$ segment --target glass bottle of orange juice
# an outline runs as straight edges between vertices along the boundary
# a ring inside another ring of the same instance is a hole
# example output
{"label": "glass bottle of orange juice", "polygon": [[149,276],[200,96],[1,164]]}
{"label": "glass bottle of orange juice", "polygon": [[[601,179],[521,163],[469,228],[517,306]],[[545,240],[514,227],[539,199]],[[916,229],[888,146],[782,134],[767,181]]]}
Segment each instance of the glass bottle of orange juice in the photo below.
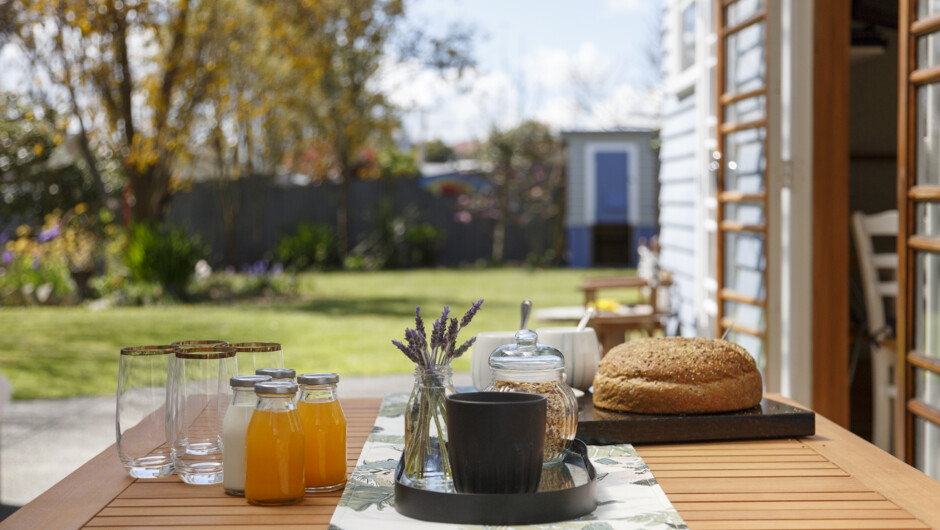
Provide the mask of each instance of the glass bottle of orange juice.
{"label": "glass bottle of orange juice", "polygon": [[246,431],[246,463],[245,496],[249,503],[259,505],[281,505],[294,503],[302,499],[305,493],[305,483],[304,479],[305,459],[304,430],[293,399],[299,386],[291,382],[263,382],[255,384],[255,392],[259,399]]}
{"label": "glass bottle of orange juice", "polygon": [[346,484],[346,420],[337,395],[338,374],[332,373],[300,374],[297,379],[301,389],[298,405],[299,414],[304,428],[306,444],[305,456],[306,460],[305,470],[306,492],[320,492],[340,489]]}

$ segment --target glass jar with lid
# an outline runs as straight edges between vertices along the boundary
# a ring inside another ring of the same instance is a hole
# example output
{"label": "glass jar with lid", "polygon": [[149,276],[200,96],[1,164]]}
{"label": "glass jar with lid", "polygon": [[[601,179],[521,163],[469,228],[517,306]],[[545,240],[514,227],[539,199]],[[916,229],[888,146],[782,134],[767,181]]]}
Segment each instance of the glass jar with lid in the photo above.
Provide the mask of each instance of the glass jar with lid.
{"label": "glass jar with lid", "polygon": [[563,460],[576,434],[578,407],[573,391],[564,381],[564,357],[560,351],[550,346],[537,343],[538,336],[533,330],[523,329],[515,334],[515,343],[496,348],[488,358],[494,381],[487,391],[534,393],[544,395],[547,399],[546,422],[546,434],[543,459],[546,464],[558,463]]}
{"label": "glass jar with lid", "polygon": [[332,373],[310,373],[297,376],[297,380],[300,387],[300,395],[297,406],[305,436],[305,475],[306,491],[312,493],[337,490],[345,487],[347,462],[346,447],[347,422],[337,394],[338,374]]}
{"label": "glass jar with lid", "polygon": [[259,505],[282,505],[300,501],[305,495],[305,438],[302,424],[293,399],[299,386],[291,382],[257,382],[254,387],[258,401],[246,431],[246,470],[244,492],[249,503]]}

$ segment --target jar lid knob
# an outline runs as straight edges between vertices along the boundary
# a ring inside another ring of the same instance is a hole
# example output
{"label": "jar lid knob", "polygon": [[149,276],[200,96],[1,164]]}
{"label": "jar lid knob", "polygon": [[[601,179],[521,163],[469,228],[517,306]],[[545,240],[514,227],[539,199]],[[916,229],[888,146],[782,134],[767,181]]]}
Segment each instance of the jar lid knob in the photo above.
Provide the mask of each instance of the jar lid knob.
{"label": "jar lid knob", "polygon": [[537,344],[538,336],[535,331],[528,329],[521,329],[515,334],[514,338],[518,346],[518,350],[528,351],[535,350]]}

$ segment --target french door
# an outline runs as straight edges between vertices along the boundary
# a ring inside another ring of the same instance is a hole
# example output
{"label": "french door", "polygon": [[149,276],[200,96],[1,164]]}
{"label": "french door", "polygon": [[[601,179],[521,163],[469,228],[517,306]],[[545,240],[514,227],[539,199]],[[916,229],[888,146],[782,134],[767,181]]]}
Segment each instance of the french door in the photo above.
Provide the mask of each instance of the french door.
{"label": "french door", "polygon": [[767,362],[767,221],[768,199],[767,171],[768,151],[767,0],[716,0],[717,51],[716,108],[717,146],[711,163],[716,175],[717,332],[720,337],[730,328],[728,339],[741,345],[755,356],[766,376]]}
{"label": "french door", "polygon": [[896,446],[905,460],[935,478],[940,478],[940,0],[899,0],[898,204],[900,216],[898,242],[899,270],[898,323],[898,387],[900,392],[897,411]]}

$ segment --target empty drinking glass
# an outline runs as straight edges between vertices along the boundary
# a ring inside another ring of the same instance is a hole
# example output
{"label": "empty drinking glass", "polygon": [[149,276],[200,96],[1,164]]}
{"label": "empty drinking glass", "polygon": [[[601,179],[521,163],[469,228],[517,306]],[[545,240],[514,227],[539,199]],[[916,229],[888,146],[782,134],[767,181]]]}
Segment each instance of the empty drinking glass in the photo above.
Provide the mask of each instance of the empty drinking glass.
{"label": "empty drinking glass", "polygon": [[167,435],[177,473],[184,482],[192,484],[210,484],[221,483],[223,476],[222,441],[223,419],[231,399],[230,377],[236,375],[236,355],[234,347],[218,344],[189,346],[177,348],[171,379],[168,386],[171,404],[171,414],[167,422]]}
{"label": "empty drinking glass", "polygon": [[116,409],[116,446],[122,463],[134,478],[155,478],[171,475],[174,471],[174,465],[166,439],[164,427],[167,415],[166,388],[170,360],[176,351],[175,347],[166,345],[125,347],[120,350],[119,374]]}
{"label": "empty drinking glass", "polygon": [[255,375],[257,369],[266,368],[284,368],[283,353],[281,344],[277,343],[261,342],[243,342],[232,344],[236,351],[238,370],[238,375]]}

